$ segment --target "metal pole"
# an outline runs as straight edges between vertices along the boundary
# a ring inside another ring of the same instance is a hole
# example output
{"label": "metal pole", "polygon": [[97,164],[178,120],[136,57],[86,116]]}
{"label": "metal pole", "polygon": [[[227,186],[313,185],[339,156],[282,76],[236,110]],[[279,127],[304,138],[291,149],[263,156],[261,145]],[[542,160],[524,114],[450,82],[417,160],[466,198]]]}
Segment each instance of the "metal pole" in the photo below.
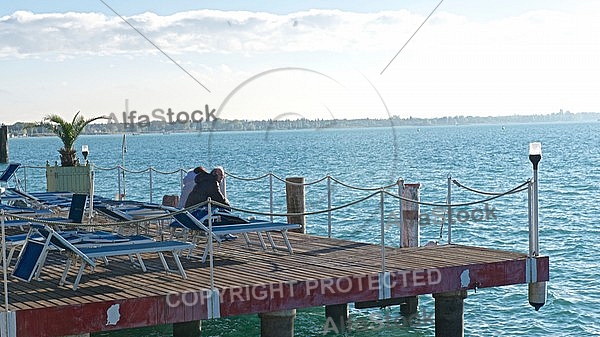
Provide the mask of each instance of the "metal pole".
{"label": "metal pole", "polygon": [[270,189],[269,193],[270,207],[270,221],[272,222],[274,221],[274,217],[273,215],[274,211],[274,207],[273,202],[274,204],[273,185],[273,175],[270,171],[269,176],[269,183]]}
{"label": "metal pole", "polygon": [[381,249],[382,269],[382,273],[385,273],[386,269],[385,252],[385,236],[384,238],[385,230],[385,225],[384,204],[384,194],[382,189],[380,192],[380,237]]}
{"label": "metal pole", "polygon": [[150,203],[154,202],[153,201],[153,178],[152,173],[153,169],[150,165],[149,170],[149,180],[150,198]]}
{"label": "metal pole", "polygon": [[448,175],[447,182],[448,186],[447,187],[447,203],[448,207],[447,211],[448,221],[448,244],[452,243],[452,217],[451,196],[452,180],[451,175]]}
{"label": "metal pole", "polygon": [[118,196],[117,200],[122,200],[121,185],[121,166],[118,165],[117,167],[118,183]]}
{"label": "metal pole", "polygon": [[123,187],[123,193],[121,198],[119,199],[124,200],[126,196],[126,189],[125,170],[125,153],[127,152],[126,139],[126,134],[123,134],[122,149],[122,167]]}
{"label": "metal pole", "polygon": [[24,176],[24,191],[27,192],[27,165],[25,165],[23,166]]}
{"label": "metal pole", "polygon": [[530,256],[535,257],[539,256],[539,246],[538,223],[538,165],[542,158],[542,154],[541,143],[536,142],[534,143],[530,143],[529,150],[529,158],[533,167],[533,182],[531,194],[531,224],[529,236],[530,242]]}
{"label": "metal pole", "polygon": [[535,255],[534,239],[533,230],[533,181],[529,182],[527,192],[528,190],[528,213],[529,245],[529,257],[534,257]]}
{"label": "metal pole", "polygon": [[210,275],[211,293],[212,297],[212,292],[215,288],[214,279],[214,272],[213,249],[213,232],[212,209],[212,202],[210,196],[207,201],[208,201],[207,207],[208,217],[208,222],[209,234],[208,238],[209,252],[210,256],[209,257]]}
{"label": "metal pole", "polygon": [[90,192],[89,190],[90,196],[89,201],[89,205],[88,210],[89,208],[89,215],[88,222],[91,223],[93,222],[94,212],[93,208],[94,202],[94,198],[95,188],[94,183],[95,177],[94,168],[93,164],[92,164],[88,162],[90,166]]}
{"label": "metal pole", "polygon": [[534,179],[533,183],[532,204],[532,229],[530,232],[532,243],[531,241],[530,246],[531,244],[530,251],[532,247],[534,250],[529,252],[535,257],[539,256],[539,244],[538,221],[538,172],[537,167],[534,170],[533,175]]}
{"label": "metal pole", "polygon": [[529,213],[531,214],[529,237],[529,255],[530,273],[529,277],[530,281],[528,285],[528,297],[530,305],[537,311],[545,304],[547,286],[546,282],[537,282],[537,258],[539,254],[538,212],[538,165],[542,157],[541,142],[530,143],[529,150],[529,158],[533,166],[533,182],[531,190],[529,194],[531,202],[531,209]]}
{"label": "metal pole", "polygon": [[328,208],[328,238],[332,238],[332,214],[331,210],[332,204],[331,181],[331,179],[329,175],[327,177],[327,188]]}
{"label": "metal pole", "polygon": [[186,170],[182,169],[179,170],[180,174],[180,184],[181,188],[183,187],[183,183],[184,175],[186,172]]}
{"label": "metal pole", "polygon": [[403,179],[399,179],[397,183],[398,183],[398,194],[400,198],[399,200],[399,215],[398,219],[399,223],[398,225],[399,231],[399,246],[402,247],[403,235],[404,222],[403,221],[403,201],[401,198],[403,198],[404,192],[404,181]]}
{"label": "metal pole", "polygon": [[5,210],[1,210],[0,217],[2,236],[2,252],[3,270],[4,292],[4,304],[6,315],[5,320],[6,318],[6,336],[8,336],[8,316],[9,308],[8,291],[7,270],[8,266],[7,265],[6,255],[5,228]]}

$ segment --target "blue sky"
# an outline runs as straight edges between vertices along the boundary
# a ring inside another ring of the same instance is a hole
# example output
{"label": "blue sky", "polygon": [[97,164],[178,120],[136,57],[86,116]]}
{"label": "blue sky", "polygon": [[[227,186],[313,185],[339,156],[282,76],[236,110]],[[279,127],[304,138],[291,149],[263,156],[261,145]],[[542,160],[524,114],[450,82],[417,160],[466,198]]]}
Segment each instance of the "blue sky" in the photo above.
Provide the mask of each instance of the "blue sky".
{"label": "blue sky", "polygon": [[440,1],[288,1],[266,2],[234,1],[104,1],[162,50],[156,48],[99,1],[3,1],[0,7],[0,99],[4,108],[2,122],[35,121],[50,113],[58,113],[68,118],[80,109],[85,116],[121,114],[128,100],[128,109],[150,116],[154,109],[185,111],[220,107],[220,118],[265,119],[294,115],[310,118],[385,118],[390,115],[421,117],[438,117],[450,115],[506,115],[556,112],[560,109],[574,111],[599,111],[597,93],[600,88],[600,41],[596,35],[600,28],[595,15],[600,6],[593,1],[490,1],[446,0],[386,70],[382,71]]}

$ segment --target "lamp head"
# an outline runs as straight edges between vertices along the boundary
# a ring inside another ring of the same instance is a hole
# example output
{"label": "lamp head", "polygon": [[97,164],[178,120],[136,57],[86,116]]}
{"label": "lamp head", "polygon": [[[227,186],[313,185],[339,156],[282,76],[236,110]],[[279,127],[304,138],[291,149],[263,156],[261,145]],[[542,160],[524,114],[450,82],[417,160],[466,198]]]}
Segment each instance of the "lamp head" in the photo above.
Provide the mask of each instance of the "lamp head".
{"label": "lamp head", "polygon": [[533,169],[537,171],[538,165],[538,164],[541,160],[542,155],[541,144],[540,142],[534,142],[529,144],[529,158],[533,165]]}
{"label": "lamp head", "polygon": [[88,145],[82,145],[82,154],[84,158],[84,160],[87,160],[87,156],[89,155],[89,150]]}

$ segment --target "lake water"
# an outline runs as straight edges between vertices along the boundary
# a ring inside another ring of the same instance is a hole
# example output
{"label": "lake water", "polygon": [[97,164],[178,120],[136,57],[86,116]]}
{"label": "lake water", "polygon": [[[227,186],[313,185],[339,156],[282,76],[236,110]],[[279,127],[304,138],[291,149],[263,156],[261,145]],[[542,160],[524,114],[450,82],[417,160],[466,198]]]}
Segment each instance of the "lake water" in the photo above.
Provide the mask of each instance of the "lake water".
{"label": "lake water", "polygon": [[[401,177],[408,183],[421,183],[421,201],[445,203],[448,175],[473,188],[489,191],[505,191],[531,178],[532,170],[528,157],[528,143],[542,141],[543,157],[539,167],[540,247],[542,255],[550,255],[550,279],[546,305],[538,312],[528,305],[527,284],[469,291],[465,304],[465,335],[473,336],[600,336],[599,255],[595,244],[600,241],[600,228],[597,224],[600,186],[600,122],[585,123],[489,125],[363,129],[329,129],[290,131],[128,135],[124,164],[129,170],[138,171],[151,167],[162,172],[171,172],[199,165],[210,167],[220,165],[238,177],[256,177],[271,172],[279,177],[302,176],[309,182],[330,175],[349,185],[367,187],[387,185]],[[489,201],[489,206],[495,208],[496,219],[461,221],[453,226],[452,241],[456,243],[528,252],[526,192]],[[96,165],[96,194],[113,198],[118,191],[117,170],[108,170],[122,163],[122,135],[84,136],[78,139],[76,146],[90,145],[90,160]],[[59,158],[57,150],[61,144],[57,137],[41,138],[16,138],[8,140],[10,160],[28,164],[26,184],[29,191],[45,190],[44,172],[40,167]],[[333,236],[376,244],[379,239],[379,219],[378,198],[374,198],[333,214]],[[434,336],[434,327],[430,317],[434,310],[432,296],[421,296],[419,317],[411,327],[392,324],[384,328],[374,323],[371,330],[351,332],[348,336]],[[268,179],[245,181],[228,177],[228,197],[236,207],[269,211]],[[258,336],[261,329],[256,315],[203,322],[203,336]],[[323,307],[298,310],[296,336],[321,336],[325,320]],[[149,200],[149,173],[126,172],[125,182],[128,199]],[[163,174],[153,171],[153,201],[159,202],[163,194],[178,194],[180,174]],[[328,206],[324,182],[306,187],[308,211],[321,210]],[[358,310],[351,307],[350,319],[356,322],[367,322],[383,315],[398,318],[398,308]],[[168,325],[94,336],[168,336],[172,334]],[[342,205],[368,194],[332,184],[333,206]],[[440,239],[440,225],[432,223],[420,227],[422,244],[434,239],[446,244],[446,227]],[[308,217],[308,233],[327,235],[327,218],[320,215]],[[453,186],[453,203],[479,200],[483,197]],[[285,212],[284,186],[275,179],[275,212]],[[398,246],[398,230],[392,225],[386,233],[386,244]],[[397,201],[386,200],[386,214],[397,209]],[[422,206],[421,213],[434,214],[434,208]]]}

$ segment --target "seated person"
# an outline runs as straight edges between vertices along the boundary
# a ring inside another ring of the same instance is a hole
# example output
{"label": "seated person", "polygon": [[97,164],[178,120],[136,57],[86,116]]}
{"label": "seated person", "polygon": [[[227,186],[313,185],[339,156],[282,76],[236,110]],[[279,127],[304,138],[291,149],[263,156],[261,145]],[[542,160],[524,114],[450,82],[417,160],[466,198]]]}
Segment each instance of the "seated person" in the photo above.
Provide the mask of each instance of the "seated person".
{"label": "seated person", "polygon": [[208,198],[219,203],[229,206],[230,205],[228,201],[221,191],[219,182],[223,180],[223,172],[221,168],[217,168],[208,173],[203,169],[198,172],[194,180],[195,181],[195,185],[184,204],[186,208],[208,200]]}
{"label": "seated person", "polygon": [[[195,185],[188,197],[185,203],[185,207],[187,208],[205,201],[210,197],[212,201],[218,202],[227,206],[229,206],[229,202],[223,194],[221,189],[220,182],[223,182],[224,172],[221,167],[217,167],[209,173],[203,169],[198,172],[195,178]],[[237,237],[231,234],[227,234],[221,237],[221,239],[226,240],[235,240]]]}
{"label": "seated person", "polygon": [[227,204],[229,204],[228,197],[227,199],[226,185],[225,172],[222,166],[216,166],[211,172],[211,174],[215,176],[219,185],[219,189],[227,202]]}
{"label": "seated person", "polygon": [[188,170],[186,175],[183,179],[181,193],[177,207],[181,208],[185,207],[186,202],[189,195],[193,189],[195,185],[195,179],[196,175],[202,171],[206,172],[202,166],[199,166],[189,171]]}

